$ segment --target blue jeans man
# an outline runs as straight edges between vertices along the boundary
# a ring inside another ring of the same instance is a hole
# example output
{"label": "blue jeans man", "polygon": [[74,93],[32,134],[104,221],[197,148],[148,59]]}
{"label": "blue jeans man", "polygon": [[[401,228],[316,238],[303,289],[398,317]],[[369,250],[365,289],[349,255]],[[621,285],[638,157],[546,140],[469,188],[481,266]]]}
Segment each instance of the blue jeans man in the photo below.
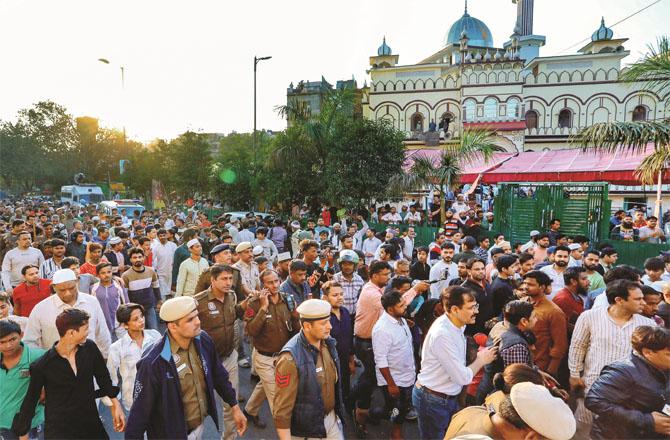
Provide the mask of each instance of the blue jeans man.
{"label": "blue jeans man", "polygon": [[412,401],[418,416],[418,425],[420,438],[426,440],[443,439],[451,420],[452,416],[460,409],[458,403],[457,396],[448,396],[445,398],[437,396],[428,392],[423,388],[418,388],[415,386],[412,392]]}

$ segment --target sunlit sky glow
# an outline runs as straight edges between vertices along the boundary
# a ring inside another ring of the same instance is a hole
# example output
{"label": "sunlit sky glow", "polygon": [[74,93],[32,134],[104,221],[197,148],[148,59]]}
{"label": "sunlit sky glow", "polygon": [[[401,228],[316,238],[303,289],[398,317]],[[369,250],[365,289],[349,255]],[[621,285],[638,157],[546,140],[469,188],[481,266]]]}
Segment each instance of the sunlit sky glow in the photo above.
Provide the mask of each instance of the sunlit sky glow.
{"label": "sunlit sky glow", "polygon": [[[304,80],[319,80],[322,74],[330,82],[355,77],[362,86],[369,56],[375,54],[384,34],[401,64],[413,64],[439,50],[449,26],[463,14],[463,0],[401,1],[397,0],[281,1],[233,1],[61,0],[0,0],[0,50],[2,65],[0,72],[0,120],[14,120],[17,110],[47,98],[66,106],[74,116],[99,116],[102,126],[126,127],[129,136],[145,142],[157,137],[171,138],[188,129],[209,132],[251,131],[253,123],[253,55],[274,57],[259,64],[258,127],[279,130],[286,126],[273,109],[285,102],[287,85]],[[547,36],[547,43],[540,54],[552,56],[592,34],[598,27],[602,15],[610,25],[654,0],[535,0],[535,33]],[[666,30],[670,17],[670,0],[665,0],[614,28],[615,37],[631,38],[625,45],[632,53],[624,62],[633,62]],[[516,7],[511,0],[469,0],[469,13],[487,23],[499,48],[514,28]],[[126,66],[125,92],[121,90],[120,65]],[[97,61],[98,57],[110,60],[109,66]],[[574,53],[580,45],[565,53]]]}

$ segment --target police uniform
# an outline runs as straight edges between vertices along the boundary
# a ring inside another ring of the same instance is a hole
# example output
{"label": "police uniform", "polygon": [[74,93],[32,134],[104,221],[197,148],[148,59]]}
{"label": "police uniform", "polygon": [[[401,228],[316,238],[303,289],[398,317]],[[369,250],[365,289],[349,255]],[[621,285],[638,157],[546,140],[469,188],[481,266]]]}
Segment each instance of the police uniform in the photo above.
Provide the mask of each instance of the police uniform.
{"label": "police uniform", "polygon": [[[210,287],[194,296],[198,304],[197,308],[202,329],[211,337],[214,342],[217,353],[229,375],[230,381],[234,388],[238,389],[239,381],[235,333],[236,319],[243,316],[243,308],[237,304],[236,293],[232,291],[226,294],[222,301],[215,297]],[[223,403],[223,420],[218,421],[224,425],[224,440],[236,439],[236,427],[229,404]]]}
{"label": "police uniform", "polygon": [[[276,390],[274,401],[273,419],[277,429],[290,429],[293,438],[311,438],[344,439],[342,420],[343,412],[339,365],[335,339],[329,337],[321,342],[319,350],[308,342],[302,331],[285,345],[277,359],[275,376]],[[301,318],[311,320],[330,319],[330,305],[324,300],[309,299],[297,307]]]}
{"label": "police uniform", "polygon": [[261,406],[266,396],[272,412],[275,389],[275,377],[274,362],[276,357],[282,349],[284,345],[299,328],[299,322],[296,315],[290,312],[288,304],[282,294],[278,292],[278,300],[275,305],[270,297],[267,311],[260,311],[260,298],[255,298],[250,301],[245,312],[245,321],[248,334],[253,338],[253,348],[252,361],[256,372],[261,379],[254,389],[244,409],[253,416],[257,416]]}

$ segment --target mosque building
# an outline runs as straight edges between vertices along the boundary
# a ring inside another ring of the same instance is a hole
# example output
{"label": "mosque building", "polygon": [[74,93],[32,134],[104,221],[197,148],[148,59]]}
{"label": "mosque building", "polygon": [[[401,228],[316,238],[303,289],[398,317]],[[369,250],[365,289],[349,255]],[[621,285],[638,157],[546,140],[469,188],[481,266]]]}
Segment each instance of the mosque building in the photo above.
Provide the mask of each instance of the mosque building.
{"label": "mosque building", "polygon": [[436,147],[458,137],[464,129],[486,127],[496,131],[498,143],[509,152],[540,151],[568,148],[570,136],[597,122],[650,120],[670,117],[670,111],[666,111],[668,97],[643,90],[642,83],[625,83],[620,80],[623,59],[631,53],[624,47],[627,38],[616,38],[603,18],[588,43],[573,55],[540,56],[540,50],[547,40],[533,30],[533,0],[511,0],[517,6],[517,19],[511,37],[500,47],[495,45],[491,32],[485,23],[469,14],[466,1],[464,15],[450,27],[441,50],[415,64],[401,64],[385,38],[376,55],[370,57],[369,82],[362,90],[362,107],[364,116],[376,120],[385,120],[407,134],[406,145],[410,148]]}

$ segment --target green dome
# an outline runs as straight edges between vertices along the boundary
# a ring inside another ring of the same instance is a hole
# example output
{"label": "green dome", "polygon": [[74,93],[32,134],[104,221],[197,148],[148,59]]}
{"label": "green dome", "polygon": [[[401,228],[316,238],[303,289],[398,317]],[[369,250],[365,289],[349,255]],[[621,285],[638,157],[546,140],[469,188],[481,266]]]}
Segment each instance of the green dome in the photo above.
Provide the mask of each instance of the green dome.
{"label": "green dome", "polygon": [[465,32],[468,38],[468,46],[487,47],[494,48],[492,35],[490,30],[486,24],[480,20],[469,15],[466,8],[464,15],[451,26],[446,38],[445,45],[453,44],[458,45],[462,33]]}

